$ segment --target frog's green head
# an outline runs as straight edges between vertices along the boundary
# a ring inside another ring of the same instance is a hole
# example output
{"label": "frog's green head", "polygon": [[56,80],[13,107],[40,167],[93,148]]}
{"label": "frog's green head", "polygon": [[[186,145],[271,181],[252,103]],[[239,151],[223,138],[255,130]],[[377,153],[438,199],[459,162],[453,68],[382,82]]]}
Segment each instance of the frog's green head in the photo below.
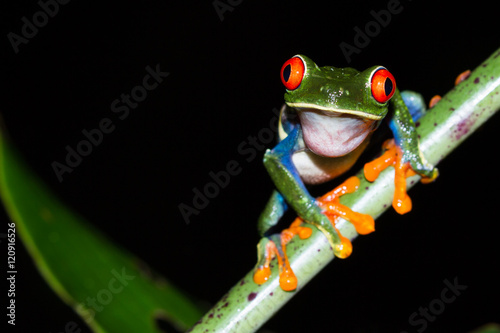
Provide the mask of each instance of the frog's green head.
{"label": "frog's green head", "polygon": [[[312,150],[321,155],[332,156],[339,156],[344,155],[355,149],[359,145],[387,114],[389,101],[396,90],[395,80],[388,70],[380,66],[375,66],[361,72],[351,68],[319,67],[310,59],[303,55],[297,55],[286,61],[281,70],[281,79],[286,88],[285,101],[288,106],[297,110],[301,121],[305,141]],[[333,142],[317,140],[318,136]]]}
{"label": "frog's green head", "polygon": [[396,89],[395,81],[392,75],[383,67],[375,66],[361,72],[351,68],[337,68],[329,66],[319,67],[310,59],[303,55],[296,55],[283,64],[281,72],[281,79],[287,90],[285,94],[285,100],[288,106],[298,108],[310,108],[344,114],[351,114],[367,119],[380,120],[387,114],[387,104]]}

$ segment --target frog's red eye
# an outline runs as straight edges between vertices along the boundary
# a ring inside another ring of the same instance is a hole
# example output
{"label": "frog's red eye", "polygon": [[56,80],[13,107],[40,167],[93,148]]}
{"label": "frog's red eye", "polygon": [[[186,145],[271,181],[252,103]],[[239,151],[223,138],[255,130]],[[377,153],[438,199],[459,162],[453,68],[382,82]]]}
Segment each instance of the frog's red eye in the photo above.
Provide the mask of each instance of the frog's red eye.
{"label": "frog's red eye", "polygon": [[376,101],[383,103],[387,102],[393,95],[396,89],[396,84],[395,80],[393,76],[389,71],[384,68],[379,68],[373,75],[371,81],[371,88],[372,94]]}
{"label": "frog's red eye", "polygon": [[282,82],[288,90],[293,90],[299,87],[302,81],[304,75],[305,67],[303,62],[301,58],[297,57],[293,57],[284,63],[281,69],[281,80]]}

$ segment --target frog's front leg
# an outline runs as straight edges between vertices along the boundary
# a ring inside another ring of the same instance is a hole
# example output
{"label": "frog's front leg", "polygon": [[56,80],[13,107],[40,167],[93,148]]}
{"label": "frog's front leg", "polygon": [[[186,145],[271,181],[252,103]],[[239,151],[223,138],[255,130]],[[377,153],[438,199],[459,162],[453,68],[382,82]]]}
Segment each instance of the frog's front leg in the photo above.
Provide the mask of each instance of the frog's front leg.
{"label": "frog's front leg", "polygon": [[[438,170],[428,163],[423,156],[420,150],[418,136],[413,118],[407,107],[401,93],[397,91],[392,100],[394,107],[394,115],[390,121],[389,125],[394,135],[395,143],[401,150],[402,163],[410,163],[413,171],[425,178],[433,180],[438,176]],[[423,113],[421,111],[419,115],[420,117]]]}
{"label": "frog's front leg", "polygon": [[278,191],[285,199],[286,201],[303,220],[316,226],[324,233],[335,252],[339,251],[338,247],[342,244],[338,233],[333,226],[327,216],[324,215],[321,208],[316,204],[316,200],[310,195],[304,185],[292,160],[293,153],[297,150],[297,146],[301,131],[298,126],[272,150],[268,150],[264,157],[264,164]]}
{"label": "frog's front leg", "polygon": [[[394,108],[394,113],[389,125],[394,135],[394,139],[386,141],[383,147],[385,151],[383,155],[371,162],[366,164],[364,168],[365,176],[368,181],[373,181],[378,177],[379,173],[390,165],[394,166],[395,172],[395,190],[393,202],[394,209],[400,214],[404,214],[410,211],[412,207],[411,199],[406,192],[406,178],[415,174],[422,176],[422,182],[427,183],[436,179],[438,175],[438,170],[431,165],[425,160],[420,151],[417,132],[412,115],[416,118],[421,116],[425,110],[414,110],[410,113],[401,94],[398,89],[393,97],[392,101]],[[417,95],[409,93],[405,97],[410,103],[410,99],[421,99]]]}

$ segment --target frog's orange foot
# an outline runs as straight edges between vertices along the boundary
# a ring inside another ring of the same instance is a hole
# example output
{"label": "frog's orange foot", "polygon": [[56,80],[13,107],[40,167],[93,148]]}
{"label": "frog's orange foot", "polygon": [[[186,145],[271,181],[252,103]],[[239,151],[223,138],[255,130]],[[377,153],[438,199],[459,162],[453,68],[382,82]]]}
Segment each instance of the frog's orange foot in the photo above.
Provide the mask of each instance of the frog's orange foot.
{"label": "frog's orange foot", "polygon": [[411,167],[409,162],[402,163],[402,150],[395,144],[394,139],[389,139],[383,145],[385,151],[382,155],[371,162],[364,165],[364,173],[367,180],[371,182],[375,181],[378,177],[381,171],[392,165],[395,169],[395,187],[394,198],[392,204],[393,208],[400,214],[404,214],[412,210],[412,202],[406,191],[406,178],[416,174]]}
{"label": "frog's orange foot", "polygon": [[[345,194],[355,192],[359,186],[360,180],[355,176],[349,178],[339,186],[316,200],[317,204],[322,208],[325,215],[328,216],[334,227],[335,227],[339,217],[344,219],[352,223],[358,233],[363,235],[371,233],[375,230],[375,225],[374,220],[370,215],[358,213],[353,211],[347,206],[340,204],[340,197]],[[343,243],[344,239],[348,241],[346,237],[340,237]]]}
{"label": "frog's orange foot", "polygon": [[[269,238],[263,238],[258,246],[259,260],[253,278],[255,283],[260,285],[268,281],[271,275],[271,261],[276,257],[278,262],[279,270],[279,282],[282,289],[286,291],[291,291],[296,289],[297,285],[297,279],[290,265],[288,257],[286,253],[286,247],[292,238],[297,235],[302,239],[306,239],[310,237],[313,229],[303,226],[303,220],[298,216],[292,224],[278,235],[274,235]],[[342,235],[335,227],[339,217],[341,217],[352,223],[359,234],[368,234],[375,230],[374,223],[374,219],[369,215],[358,213],[343,205],[339,201],[340,197],[345,194],[354,192],[359,186],[359,179],[356,177],[351,177],[342,184],[316,200],[317,204],[323,209],[323,213],[330,219],[340,238],[340,243],[335,246],[334,252],[337,257],[342,258],[347,258],[352,252],[352,245],[350,240]]]}
{"label": "frog's orange foot", "polygon": [[307,227],[303,227],[301,218],[297,218],[290,226],[289,228],[282,231],[281,234],[272,236],[273,239],[263,238],[258,246],[259,260],[253,278],[255,283],[260,285],[268,281],[271,275],[271,262],[274,257],[277,257],[279,269],[279,279],[280,287],[285,291],[294,291],[297,287],[297,279],[290,265],[288,257],[286,253],[286,244],[297,234],[302,240],[310,237],[312,233],[312,229]]}

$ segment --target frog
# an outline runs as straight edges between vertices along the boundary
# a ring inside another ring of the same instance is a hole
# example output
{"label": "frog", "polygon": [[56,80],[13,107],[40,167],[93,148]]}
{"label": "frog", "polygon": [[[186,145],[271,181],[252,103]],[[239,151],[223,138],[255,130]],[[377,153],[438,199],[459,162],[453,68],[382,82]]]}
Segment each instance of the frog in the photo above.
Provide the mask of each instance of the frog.
{"label": "frog", "polygon": [[[399,91],[394,77],[388,69],[382,66],[373,66],[361,72],[353,68],[320,67],[305,55],[298,54],[285,61],[280,72],[281,80],[285,88],[284,103],[280,113],[278,129],[278,143],[274,148],[265,150],[263,163],[275,187],[264,209],[258,219],[258,229],[261,239],[258,245],[258,260],[254,273],[254,282],[260,285],[267,281],[271,275],[271,260],[277,257],[278,261],[280,287],[286,291],[295,291],[298,282],[286,254],[286,245],[296,235],[303,239],[310,237],[312,230],[308,225],[314,226],[325,235],[336,257],[347,258],[352,252],[350,241],[339,232],[335,225],[340,217],[352,223],[359,234],[367,234],[374,231],[374,220],[370,215],[352,211],[349,207],[342,205],[339,200],[341,196],[356,191],[360,180],[354,175],[322,197],[315,199],[309,192],[307,186],[325,183],[346,173],[355,163],[366,148],[373,134],[386,119],[394,137],[383,144],[384,154],[364,166],[364,176],[372,183],[384,169],[393,166],[395,170],[395,187],[392,205],[398,214],[405,214],[412,210],[412,202],[406,191],[406,178],[415,174],[420,175],[422,182],[427,183],[437,179],[438,170],[426,161],[420,150],[415,121],[426,112],[422,96],[412,91]],[[299,215],[288,228],[278,233],[271,233],[290,206]]]}

